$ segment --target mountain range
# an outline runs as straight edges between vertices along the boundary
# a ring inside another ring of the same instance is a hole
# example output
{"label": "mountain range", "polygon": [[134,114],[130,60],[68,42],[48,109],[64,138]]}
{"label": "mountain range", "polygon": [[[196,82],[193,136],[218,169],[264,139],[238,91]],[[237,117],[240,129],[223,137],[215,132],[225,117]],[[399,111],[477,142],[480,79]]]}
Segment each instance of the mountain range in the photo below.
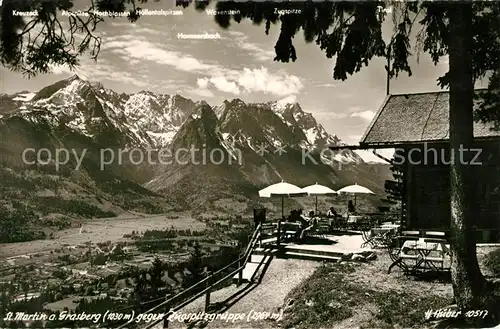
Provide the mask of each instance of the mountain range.
{"label": "mountain range", "polygon": [[[228,213],[247,211],[258,202],[258,189],[283,180],[301,186],[318,183],[337,189],[348,184],[359,183],[373,190],[379,196],[369,199],[374,202],[384,195],[383,182],[392,177],[388,165],[368,163],[351,150],[329,151],[328,146],[344,145],[338,137],[331,134],[297,103],[268,102],[264,103],[246,103],[239,99],[227,100],[213,107],[204,101],[197,102],[181,96],[160,94],[144,91],[133,94],[118,93],[106,88],[102,84],[86,81],[76,75],[43,88],[35,93],[23,91],[12,95],[0,94],[0,178],[3,182],[0,202],[6,207],[31,207],[43,216],[58,214],[98,217],[126,210],[154,213],[189,209],[199,213],[213,209]],[[68,163],[60,164],[53,159],[56,149],[69,149]],[[166,154],[173,156],[175,161],[161,161]],[[103,169],[103,154],[109,155],[108,160]],[[47,149],[37,159],[36,152],[43,148]],[[77,203],[81,210],[72,210]],[[28,153],[22,151],[32,148]]]}

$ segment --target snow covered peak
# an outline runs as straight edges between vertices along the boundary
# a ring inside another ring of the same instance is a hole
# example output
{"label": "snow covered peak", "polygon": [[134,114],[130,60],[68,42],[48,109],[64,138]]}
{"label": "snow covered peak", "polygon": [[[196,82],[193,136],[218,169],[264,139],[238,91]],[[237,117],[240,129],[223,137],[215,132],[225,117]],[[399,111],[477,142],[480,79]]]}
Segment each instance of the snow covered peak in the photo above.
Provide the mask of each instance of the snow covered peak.
{"label": "snow covered peak", "polygon": [[143,90],[136,94],[137,95],[142,95],[150,97],[156,97],[157,95],[150,91]]}
{"label": "snow covered peak", "polygon": [[79,81],[86,82],[85,80],[81,78],[78,74],[75,74],[73,75],[67,79],[68,82]]}
{"label": "snow covered peak", "polygon": [[[66,126],[91,138],[96,130],[96,118],[100,118],[104,125],[121,132],[125,135],[124,139],[135,145],[146,145],[150,147],[162,147],[168,145],[177,131],[193,111],[196,103],[179,95],[169,96],[148,91],[144,91],[134,94],[119,94],[104,87],[100,82],[88,82],[76,74],[68,78],[54,83],[39,90],[35,95],[24,92],[9,96],[9,100],[15,99],[10,107],[17,109],[15,112],[29,120],[33,111],[43,116],[49,117],[56,122],[63,122]],[[1,112],[6,113],[8,112],[0,108]]]}
{"label": "snow covered peak", "polygon": [[16,95],[17,96],[12,99],[14,101],[19,101],[26,102],[31,100],[36,94],[37,93],[28,92],[24,92]]}
{"label": "snow covered peak", "polygon": [[228,109],[229,107],[233,108],[239,108],[245,106],[246,106],[245,102],[244,102],[240,99],[234,99],[230,101],[226,100],[223,103]]}
{"label": "snow covered peak", "polygon": [[152,110],[156,109],[159,105],[158,100],[156,97],[149,93],[140,91],[139,93],[131,95],[125,103],[124,106],[125,114],[133,116],[140,116],[145,113],[151,113],[153,116]]}
{"label": "snow covered peak", "polygon": [[67,93],[76,93],[81,92],[85,88],[91,87],[91,84],[85,81],[78,78],[73,79],[68,81],[70,82],[68,86],[64,88],[59,90],[58,92]]}
{"label": "snow covered peak", "polygon": [[[68,87],[69,86],[73,86],[71,87],[75,89],[74,90],[86,88],[92,88],[93,86],[94,85],[90,82],[86,80],[81,78],[80,76],[75,74],[76,75],[71,76],[70,78],[66,79]],[[100,83],[98,84],[102,86]]]}
{"label": "snow covered peak", "polygon": [[302,111],[302,110],[299,104],[295,102],[290,102],[286,99],[282,99],[284,100],[272,101],[274,102],[269,102],[269,104],[272,110],[277,113],[283,113],[288,110],[292,109],[294,111]]}
{"label": "snow covered peak", "polygon": [[223,122],[228,120],[233,117],[235,118],[240,115],[240,110],[248,108],[246,103],[239,99],[234,99],[230,101],[226,100],[220,105],[213,107],[213,111],[217,118]]}
{"label": "snow covered peak", "polygon": [[213,108],[214,112],[216,115],[218,119],[222,119],[221,118],[226,109],[226,103],[223,103],[223,104],[216,106]]}
{"label": "snow covered peak", "polygon": [[267,141],[273,145],[286,144],[293,148],[311,148],[318,150],[333,145],[339,145],[343,143],[335,135],[331,135],[317,122],[312,114],[304,111],[300,105],[292,98],[264,103],[245,103],[242,99],[225,100],[220,106],[212,107],[204,101],[195,102],[180,95],[159,94],[146,90],[133,94],[119,94],[112,90],[105,88],[101,83],[90,83],[75,75],[67,79],[59,81],[42,89],[35,95],[26,92],[10,95],[9,100],[15,97],[14,108],[22,109],[26,113],[36,109],[40,113],[45,113],[56,121],[61,121],[70,128],[78,131],[87,136],[92,136],[96,131],[96,120],[100,119],[106,127],[111,127],[125,136],[123,140],[135,144],[156,148],[168,146],[173,142],[173,138],[188,121],[216,126],[220,133],[238,132],[247,139]]}
{"label": "snow covered peak", "polygon": [[[39,90],[30,100],[33,101],[39,101],[46,100],[46,101],[56,94],[59,95],[55,98],[60,98],[64,99],[68,98],[72,99],[75,98],[70,95],[73,93],[80,93],[83,95],[87,90],[92,88],[90,83],[82,79],[78,75],[74,75],[68,78],[57,82],[51,85],[45,87]],[[63,96],[67,94],[67,97]]]}

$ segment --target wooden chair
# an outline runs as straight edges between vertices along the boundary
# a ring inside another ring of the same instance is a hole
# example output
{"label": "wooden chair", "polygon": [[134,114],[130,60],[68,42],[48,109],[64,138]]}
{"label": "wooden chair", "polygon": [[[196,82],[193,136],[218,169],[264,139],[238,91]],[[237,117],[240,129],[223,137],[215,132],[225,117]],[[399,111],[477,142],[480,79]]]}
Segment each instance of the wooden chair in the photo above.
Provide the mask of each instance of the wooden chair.
{"label": "wooden chair", "polygon": [[425,231],[424,233],[424,237],[433,238],[437,238],[446,239],[447,237],[447,233],[443,231]]}
{"label": "wooden chair", "polygon": [[331,229],[338,230],[342,230],[346,228],[346,218],[345,218],[341,216],[331,217]]}
{"label": "wooden chair", "polygon": [[374,237],[371,230],[369,231],[363,231],[365,230],[361,231],[363,240],[364,241],[361,245],[361,248],[364,248],[368,246],[372,248],[373,248],[372,243],[372,241]]}
{"label": "wooden chair", "polygon": [[[281,240],[285,242],[288,241],[296,239],[300,233],[300,231],[299,227],[296,223],[284,222],[281,225],[281,233],[280,231],[281,236]],[[276,229],[275,234],[278,233]]]}
{"label": "wooden chair", "polygon": [[410,231],[402,231],[401,234],[402,237],[418,237],[416,238],[420,237],[421,234],[420,231],[414,230]]}
{"label": "wooden chair", "polygon": [[397,266],[402,269],[403,273],[410,273],[414,271],[416,267],[418,260],[418,255],[407,253],[403,248],[404,243],[411,240],[416,241],[419,239],[420,233],[419,231],[402,231],[400,235],[393,238],[388,246],[388,250],[392,263],[388,269],[388,273],[390,273],[393,267]]}
{"label": "wooden chair", "polygon": [[[449,251],[445,244],[448,244],[448,240],[446,232],[438,231],[426,231],[424,234],[424,242],[429,243],[437,243],[441,245],[441,249],[434,251],[435,255],[429,256],[424,257],[423,261],[427,264],[432,268],[444,270],[445,255],[449,255]],[[437,264],[439,266],[434,266]]]}
{"label": "wooden chair", "polygon": [[373,249],[375,248],[388,247],[391,243],[392,238],[396,235],[394,231],[383,230],[382,228],[378,228],[374,227],[369,231],[362,231],[362,235],[364,242],[361,246],[361,248],[369,247]]}
{"label": "wooden chair", "polygon": [[375,225],[374,220],[373,222],[372,216],[366,215],[364,215],[362,219],[360,221],[357,226],[362,232],[365,231],[370,231],[372,227],[376,226]]}
{"label": "wooden chair", "polygon": [[262,222],[261,231],[261,236],[264,238],[275,236],[274,235],[277,228],[277,223],[267,222],[263,223]]}
{"label": "wooden chair", "polygon": [[331,229],[330,220],[326,218],[319,218],[308,233],[308,235],[313,236],[324,238],[330,233]]}

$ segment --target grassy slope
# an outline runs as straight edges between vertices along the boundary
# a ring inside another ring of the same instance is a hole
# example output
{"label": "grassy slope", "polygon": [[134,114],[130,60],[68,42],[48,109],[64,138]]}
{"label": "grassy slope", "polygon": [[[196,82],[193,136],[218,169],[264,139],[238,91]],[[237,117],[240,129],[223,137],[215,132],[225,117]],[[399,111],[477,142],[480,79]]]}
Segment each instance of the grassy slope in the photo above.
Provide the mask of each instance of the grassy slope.
{"label": "grassy slope", "polygon": [[[464,324],[464,320],[444,319],[429,322],[425,318],[425,311],[449,308],[453,303],[453,292],[449,278],[431,281],[404,276],[401,272],[395,271],[388,275],[386,271],[391,262],[386,252],[381,251],[377,260],[369,263],[342,263],[323,266],[288,295],[289,300],[294,300],[293,304],[285,308],[285,316],[281,327],[296,328],[350,328],[354,327],[367,328],[432,328],[438,325],[442,327],[478,327],[474,324]],[[481,269],[491,282],[500,282],[499,267],[500,252],[498,248],[482,247],[477,249]],[[499,304],[500,286],[492,284],[494,293],[493,297],[497,298],[495,306]],[[485,318],[487,322],[492,318]]]}
{"label": "grassy slope", "polygon": [[366,283],[361,283],[352,278],[357,266],[352,264],[337,264],[330,266],[323,266],[291,293],[289,297],[295,300],[294,304],[287,311],[284,323],[285,327],[305,328],[333,328],[337,326],[342,327],[341,323],[348,319],[356,319],[360,314],[362,310],[368,310],[369,315],[364,317],[365,323],[352,323],[352,326],[361,326],[365,328],[420,327],[425,323],[424,313],[429,309],[438,309],[450,304],[450,299],[442,296],[434,295],[423,295],[411,290],[389,289],[377,288]]}

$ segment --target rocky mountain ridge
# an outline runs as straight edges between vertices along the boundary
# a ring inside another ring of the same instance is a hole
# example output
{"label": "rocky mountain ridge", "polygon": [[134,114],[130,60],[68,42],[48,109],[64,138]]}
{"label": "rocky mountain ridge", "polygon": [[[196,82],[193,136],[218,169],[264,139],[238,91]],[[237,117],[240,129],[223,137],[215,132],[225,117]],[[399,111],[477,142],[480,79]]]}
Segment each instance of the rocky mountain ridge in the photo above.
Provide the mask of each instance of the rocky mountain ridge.
{"label": "rocky mountain ridge", "polygon": [[[317,182],[337,188],[339,184],[353,182],[364,183],[371,188],[383,191],[383,180],[387,176],[383,169],[381,176],[373,175],[372,169],[353,151],[328,151],[328,146],[344,144],[337,136],[330,134],[315,119],[312,114],[305,112],[298,103],[284,104],[278,101],[263,103],[246,103],[240,99],[228,100],[217,106],[211,106],[203,101],[197,102],[178,95],[166,95],[143,91],[133,94],[118,93],[106,88],[102,84],[85,81],[76,75],[45,87],[35,93],[22,92],[11,95],[0,94],[0,134],[4,137],[0,143],[0,168],[12,170],[18,175],[29,170],[66,178],[66,184],[77,184],[74,195],[106,200],[123,208],[126,198],[130,204],[148,204],[153,209],[158,197],[169,200],[160,206],[204,209],[219,204],[221,199],[236,200],[242,204],[250,204],[259,188],[280,180],[286,180],[301,185]],[[209,152],[216,150],[227,160],[241,158],[233,162],[196,164],[186,158],[168,165],[135,162],[130,157],[119,163],[112,163],[102,170],[102,149],[118,150],[189,149],[194,147]],[[22,151],[28,147],[53,149],[62,148],[89,151],[79,172],[74,171],[74,160],[69,161],[58,171],[54,169],[54,159],[42,166],[40,161],[28,166],[21,159]]]}

